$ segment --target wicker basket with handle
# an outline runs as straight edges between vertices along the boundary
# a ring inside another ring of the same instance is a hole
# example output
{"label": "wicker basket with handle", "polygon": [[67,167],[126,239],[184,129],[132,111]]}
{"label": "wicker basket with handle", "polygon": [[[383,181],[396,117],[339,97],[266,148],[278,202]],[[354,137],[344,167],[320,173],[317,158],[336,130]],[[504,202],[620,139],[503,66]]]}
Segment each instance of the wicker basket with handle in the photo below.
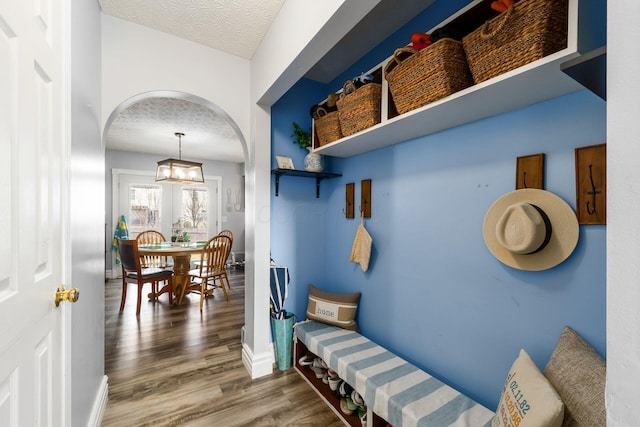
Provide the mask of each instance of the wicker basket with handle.
{"label": "wicker basket with handle", "polygon": [[388,82],[392,97],[399,114],[402,114],[455,93],[472,85],[472,81],[461,42],[448,38],[443,38],[429,46],[418,51],[410,47],[398,48],[385,67],[385,77]]}
{"label": "wicker basket with handle", "polygon": [[347,80],[343,86],[343,97],[336,102],[338,110],[342,132],[344,136],[349,136],[374,125],[381,122],[381,84],[377,83],[368,83],[356,89],[354,84],[351,80]]}
{"label": "wicker basket with handle", "polygon": [[471,72],[475,83],[479,83],[507,72],[561,50],[567,46],[568,6],[568,0],[521,0],[496,17],[490,20],[463,38],[463,44]]}
{"label": "wicker basket with handle", "polygon": [[322,146],[337,140],[343,137],[341,130],[338,111],[327,112],[324,108],[320,107],[316,110],[319,118],[314,120],[314,125],[319,141],[319,146]]}

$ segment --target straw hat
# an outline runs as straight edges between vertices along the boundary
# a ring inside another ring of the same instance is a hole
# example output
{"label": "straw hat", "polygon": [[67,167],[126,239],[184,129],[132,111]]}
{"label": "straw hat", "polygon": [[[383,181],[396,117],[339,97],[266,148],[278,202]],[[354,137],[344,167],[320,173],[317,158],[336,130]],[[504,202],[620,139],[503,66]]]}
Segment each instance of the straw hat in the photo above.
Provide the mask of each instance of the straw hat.
{"label": "straw hat", "polygon": [[579,235],[579,225],[574,211],[566,202],[556,195],[548,191],[535,189],[522,189],[505,194],[492,204],[486,214],[483,225],[483,232],[485,243],[493,255],[504,264],[520,270],[539,271],[549,269],[563,262],[575,249]]}

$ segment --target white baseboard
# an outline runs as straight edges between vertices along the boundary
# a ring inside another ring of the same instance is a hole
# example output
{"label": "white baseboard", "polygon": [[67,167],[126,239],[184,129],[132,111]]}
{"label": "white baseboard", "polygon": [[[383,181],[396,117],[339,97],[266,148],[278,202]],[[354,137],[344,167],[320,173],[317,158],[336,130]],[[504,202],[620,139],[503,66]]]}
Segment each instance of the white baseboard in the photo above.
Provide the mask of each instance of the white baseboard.
{"label": "white baseboard", "polygon": [[242,358],[243,364],[249,373],[252,379],[259,378],[273,373],[273,365],[275,360],[273,351],[268,351],[258,355],[255,355],[252,350],[247,344],[243,343]]}
{"label": "white baseboard", "polygon": [[105,375],[102,380],[97,394],[95,399],[87,426],[92,427],[100,427],[102,423],[108,400],[108,377]]}
{"label": "white baseboard", "polygon": [[122,277],[121,272],[121,270],[116,270],[114,273],[114,270],[105,270],[105,277],[107,280],[112,279],[119,279]]}

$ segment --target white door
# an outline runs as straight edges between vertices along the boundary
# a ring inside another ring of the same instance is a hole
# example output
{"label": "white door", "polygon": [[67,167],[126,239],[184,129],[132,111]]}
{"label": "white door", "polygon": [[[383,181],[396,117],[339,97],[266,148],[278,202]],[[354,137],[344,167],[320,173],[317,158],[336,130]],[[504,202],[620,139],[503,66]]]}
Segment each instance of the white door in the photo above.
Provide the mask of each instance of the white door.
{"label": "white door", "polygon": [[0,371],[0,426],[70,426],[69,380],[64,370],[70,355],[69,319],[71,307],[68,302],[56,308],[54,301],[56,290],[70,274],[69,268],[68,197],[67,171],[69,142],[68,129],[69,93],[68,0],[0,0],[0,215]]}

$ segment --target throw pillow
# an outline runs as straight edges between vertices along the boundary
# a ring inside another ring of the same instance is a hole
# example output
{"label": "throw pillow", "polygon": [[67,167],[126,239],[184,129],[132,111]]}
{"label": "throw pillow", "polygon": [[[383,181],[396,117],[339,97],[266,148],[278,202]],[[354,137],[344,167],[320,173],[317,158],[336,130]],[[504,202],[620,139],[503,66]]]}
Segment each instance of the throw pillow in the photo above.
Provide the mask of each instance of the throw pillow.
{"label": "throw pillow", "polygon": [[571,328],[565,326],[550,359],[545,368],[543,373],[558,392],[566,407],[563,427],[606,426],[605,394],[606,364],[593,347]]}
{"label": "throw pillow", "polygon": [[361,293],[360,292],[349,294],[332,293],[326,292],[316,288],[310,284],[309,288],[308,305],[306,314],[308,319],[340,327],[351,330],[358,330],[358,327],[355,318]]}
{"label": "throw pillow", "polygon": [[557,393],[532,360],[525,350],[521,350],[519,356],[513,364],[505,382],[496,413],[492,420],[492,427],[561,427],[563,419],[564,405]]}

